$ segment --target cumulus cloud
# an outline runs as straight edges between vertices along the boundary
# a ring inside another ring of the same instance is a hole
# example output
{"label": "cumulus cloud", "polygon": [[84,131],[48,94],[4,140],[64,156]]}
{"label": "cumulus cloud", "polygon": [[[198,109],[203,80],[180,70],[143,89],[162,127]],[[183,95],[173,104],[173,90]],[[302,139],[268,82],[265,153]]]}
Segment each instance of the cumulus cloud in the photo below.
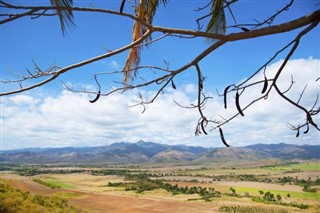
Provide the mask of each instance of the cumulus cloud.
{"label": "cumulus cloud", "polygon": [[[306,117],[304,112],[294,107],[289,103],[281,98],[272,90],[267,100],[261,100],[250,107],[244,112],[245,116],[237,118],[232,122],[224,127],[230,143],[238,145],[245,145],[251,143],[277,143],[281,142],[297,144],[319,144],[319,132],[313,129],[308,135],[302,135],[297,139],[294,132],[287,127],[288,123],[295,125],[301,124],[305,121]],[[295,101],[298,101],[300,95],[306,85],[307,85],[305,92],[301,99],[300,104],[310,110],[315,103],[316,98],[319,93],[319,84],[316,80],[319,76],[320,59],[308,58],[310,59],[298,59],[289,61],[279,78],[278,83],[281,90],[284,91],[288,89],[293,78],[294,83],[289,91],[285,95]],[[240,100],[240,104],[244,106],[256,98],[261,96],[262,85],[257,85],[256,87],[245,91]],[[281,60],[267,67],[265,74],[270,78],[274,76],[283,61]],[[222,110],[218,112],[226,118],[237,111],[234,106],[234,97],[229,97],[228,105],[234,108],[228,111]],[[252,80],[252,81],[265,79],[262,73]],[[319,124],[319,115],[315,119]],[[319,102],[316,106],[319,107]]]}
{"label": "cumulus cloud", "polygon": [[162,96],[142,114],[143,107],[129,107],[127,106],[135,100],[135,94],[115,94],[107,98],[101,97],[99,101],[94,104],[89,103],[89,95],[63,91],[58,97],[47,97],[43,99],[37,99],[30,96],[20,95],[2,98],[2,147],[5,149],[11,148],[36,147],[46,147],[50,146],[54,147],[65,146],[92,146],[103,145],[119,141],[128,141],[133,142],[141,139],[146,140],[160,142],[168,142],[177,143],[193,135],[193,122],[196,118],[196,114],[189,110],[185,110],[180,108],[173,102],[173,98],[185,100],[189,98],[181,92],[172,92]]}
{"label": "cumulus cloud", "polygon": [[111,61],[110,65],[111,67],[111,68],[115,69],[119,69],[120,67],[120,66],[117,61],[113,61],[115,60]]}
{"label": "cumulus cloud", "polygon": [[[194,132],[199,116],[197,110],[183,109],[176,105],[173,100],[185,105],[195,102],[196,85],[189,84],[175,90],[170,88],[152,104],[147,106],[143,114],[143,106],[127,107],[138,99],[136,93],[115,94],[108,97],[102,97],[94,104],[89,103],[91,96],[87,94],[82,94],[63,91],[57,96],[48,96],[39,98],[28,95],[19,95],[3,97],[1,101],[2,111],[1,115],[2,129],[2,149],[11,149],[29,147],[93,146],[105,145],[115,142],[123,141],[134,142],[140,140],[171,144],[200,145],[207,146],[222,146],[218,132],[214,131],[207,136],[194,137]],[[300,144],[318,144],[319,133],[313,129],[309,134],[296,138],[294,133],[286,127],[286,122],[297,123],[302,123],[305,116],[302,112],[294,108],[272,93],[269,98],[257,103],[252,107],[245,111],[245,117],[238,118],[223,128],[227,141],[233,146],[246,145],[256,143],[277,143],[282,142]],[[314,97],[319,91],[319,83],[314,81],[319,74],[320,59],[299,59],[290,61],[283,75],[280,79],[281,88],[285,89],[290,81],[293,74],[295,83],[293,87],[294,92],[287,93],[293,98],[297,98],[307,82],[308,84],[305,94],[301,101],[308,106],[314,104]],[[213,118],[227,117],[236,112],[232,97],[229,98],[229,110],[224,109],[221,97],[214,97],[208,104],[205,111],[208,117]],[[242,104],[248,103],[262,91],[258,88],[251,92],[247,92],[241,99]],[[266,74],[271,76],[281,64],[280,61],[268,67]],[[142,91],[146,97],[150,97],[155,91]],[[256,77],[263,79],[263,75]]]}

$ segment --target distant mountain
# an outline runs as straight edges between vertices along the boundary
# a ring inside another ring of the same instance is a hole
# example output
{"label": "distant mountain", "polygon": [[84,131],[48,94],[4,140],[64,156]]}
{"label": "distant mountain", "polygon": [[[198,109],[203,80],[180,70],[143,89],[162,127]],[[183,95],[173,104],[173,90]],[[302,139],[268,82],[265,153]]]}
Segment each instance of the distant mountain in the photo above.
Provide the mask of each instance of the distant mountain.
{"label": "distant mountain", "polygon": [[320,145],[307,145],[275,144],[257,144],[244,147],[214,148],[195,147],[191,146],[177,145],[173,146],[149,142],[140,141],[136,143],[129,143],[125,142],[115,143],[108,146],[90,147],[74,147],[52,148],[35,148],[3,151],[0,157],[1,163],[19,163],[36,164],[59,163],[73,163],[85,164],[108,163],[149,163],[172,162],[206,162],[230,160],[248,160],[267,159],[271,158],[278,159],[320,159]]}
{"label": "distant mountain", "polygon": [[209,150],[198,157],[197,161],[205,162],[214,160],[215,161],[223,161],[227,160],[231,161],[238,160],[251,160],[262,159],[273,158],[271,154],[269,152],[265,152],[258,150],[254,150],[249,148],[241,147],[230,147],[228,148],[218,148],[210,150]]}
{"label": "distant mountain", "polygon": [[314,159],[312,158],[319,159],[320,157],[320,145],[304,145],[300,146],[281,143],[279,144],[258,144],[247,146],[245,147],[247,148],[258,151],[267,152],[269,153],[271,157],[283,159]]}

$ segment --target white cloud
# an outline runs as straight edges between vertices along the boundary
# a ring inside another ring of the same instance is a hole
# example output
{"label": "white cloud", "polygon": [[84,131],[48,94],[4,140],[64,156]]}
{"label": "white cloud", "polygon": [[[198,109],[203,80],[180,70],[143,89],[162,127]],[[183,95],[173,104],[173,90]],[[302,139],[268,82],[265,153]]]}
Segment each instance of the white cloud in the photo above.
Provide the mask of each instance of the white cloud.
{"label": "white cloud", "polygon": [[28,106],[32,105],[33,106],[37,104],[38,100],[36,100],[32,97],[25,95],[18,95],[14,96],[10,98],[11,100],[14,104],[19,106],[24,105],[30,105]]}
{"label": "white cloud", "polygon": [[192,93],[196,91],[197,89],[197,87],[193,84],[187,84],[185,88],[186,93]]}
{"label": "white cloud", "polygon": [[[196,85],[190,85],[182,86],[179,90],[167,89],[165,94],[159,97],[153,104],[146,106],[146,111],[142,114],[143,106],[127,107],[133,100],[138,100],[135,93],[115,94],[108,97],[101,97],[99,101],[94,104],[89,103],[91,95],[62,91],[58,97],[49,96],[42,98],[36,98],[29,95],[19,95],[1,98],[2,111],[1,117],[2,125],[2,149],[8,149],[30,147],[88,146],[106,145],[114,142],[125,141],[134,142],[140,140],[151,141],[163,143],[211,146],[222,146],[217,130],[206,136],[195,137],[194,133],[196,124],[199,116],[197,111],[178,107],[172,100],[175,100],[183,105],[187,105],[195,101]],[[271,94],[268,99],[257,103],[245,111],[245,117],[237,118],[231,123],[223,127],[226,139],[233,146],[246,145],[256,143],[277,143],[281,142],[301,144],[318,144],[319,132],[312,129],[309,134],[296,138],[295,133],[288,129],[285,122],[302,123],[305,115],[300,111],[293,108],[287,103]],[[279,81],[283,85],[291,81],[291,73],[294,77],[295,83],[293,88],[297,95],[308,81],[308,86],[302,101],[309,106],[313,104],[315,95],[319,90],[319,83],[312,81],[310,77],[319,76],[319,68],[320,60],[311,58],[290,61],[283,75]],[[208,117],[216,118],[220,115],[227,117],[236,112],[231,94],[229,100],[228,110],[224,110],[221,97],[215,97],[209,101],[205,110]],[[243,105],[261,92],[259,87],[256,91],[248,92],[240,99]],[[267,74],[268,76],[275,72],[281,61],[268,67]],[[146,97],[151,97],[153,91],[142,91]],[[295,98],[292,93],[287,93]],[[263,79],[263,75],[258,77]]]}
{"label": "white cloud", "polygon": [[175,92],[161,97],[153,104],[149,106],[144,114],[141,113],[142,107],[128,107],[128,104],[134,100],[132,94],[115,94],[109,97],[101,97],[99,101],[94,104],[89,103],[90,95],[64,91],[57,97],[47,97],[42,100],[36,99],[30,96],[25,96],[23,100],[29,100],[23,102],[20,96],[6,97],[2,99],[2,149],[42,146],[40,147],[77,146],[91,146],[108,144],[112,142],[121,141],[136,141],[141,139],[159,142],[169,142],[177,143],[193,134],[193,122],[196,118],[196,114],[191,111],[179,108],[172,100],[175,96],[180,100],[183,95],[185,100],[189,98],[180,92]]}
{"label": "white cloud", "polygon": [[[306,118],[306,114],[278,96],[273,90],[271,92],[267,100],[262,100],[256,103],[244,111],[245,117],[240,116],[224,127],[225,133],[229,139],[230,144],[239,145],[243,145],[251,143],[277,143],[281,142],[299,144],[319,144],[320,133],[314,129],[307,135],[302,135],[298,138],[295,137],[295,133],[287,127],[287,122],[295,125],[302,124]],[[281,90],[284,91],[289,87],[291,80],[291,76],[293,76],[294,83],[290,91],[285,94],[293,100],[297,101],[305,85],[308,84],[307,88],[300,102],[304,106],[309,110],[314,104],[318,93],[319,95],[319,82],[315,82],[319,75],[320,59],[303,59],[291,60],[283,71],[279,79],[278,84]],[[252,90],[247,89],[240,98],[240,104],[244,106],[249,103],[255,98],[261,96],[262,83]],[[224,110],[218,112],[225,117],[227,117],[236,112],[234,99],[230,93],[228,99],[228,104],[229,108],[233,107],[233,110]],[[267,68],[266,73],[268,77],[273,77],[283,61],[282,60],[273,64]],[[252,80],[264,79],[263,73]],[[319,125],[319,115],[315,119]],[[319,101],[317,105],[319,108]]]}
{"label": "white cloud", "polygon": [[117,61],[115,61],[113,60],[110,64],[111,68],[115,69],[119,69],[120,67],[120,66]]}

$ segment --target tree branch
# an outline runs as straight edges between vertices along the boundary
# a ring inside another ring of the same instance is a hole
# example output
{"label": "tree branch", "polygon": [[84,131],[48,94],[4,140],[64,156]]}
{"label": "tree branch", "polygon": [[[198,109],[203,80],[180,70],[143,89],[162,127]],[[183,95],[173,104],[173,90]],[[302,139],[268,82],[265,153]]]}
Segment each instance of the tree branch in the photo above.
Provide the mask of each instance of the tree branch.
{"label": "tree branch", "polygon": [[[305,88],[296,102],[285,95],[291,88],[294,83],[292,78],[289,88],[282,92],[277,85],[277,81],[287,63],[299,45],[300,39],[306,34],[316,27],[320,19],[320,10],[317,10],[310,14],[278,25],[271,25],[276,17],[283,12],[289,9],[294,0],[291,0],[286,6],[264,21],[253,25],[253,30],[244,32],[232,33],[224,35],[207,33],[202,31],[154,26],[139,18],[134,14],[123,13],[122,9],[119,11],[95,8],[83,8],[79,7],[65,8],[59,8],[59,10],[69,10],[81,12],[99,13],[125,17],[139,23],[147,30],[145,34],[133,42],[117,49],[62,68],[55,66],[43,71],[34,63],[36,71],[33,73],[27,70],[28,76],[20,75],[18,80],[10,80],[2,82],[4,83],[19,83],[20,88],[16,90],[5,92],[1,92],[0,96],[15,94],[35,88],[51,82],[61,75],[71,70],[84,66],[102,59],[111,57],[133,48],[138,47],[156,42],[168,36],[176,36],[182,38],[193,38],[198,37],[215,40],[215,42],[194,57],[194,58],[177,69],[171,70],[167,67],[165,68],[153,66],[139,66],[131,68],[134,70],[139,70],[147,68],[163,72],[161,76],[150,79],[138,84],[127,85],[121,84],[120,88],[114,88],[104,93],[101,92],[101,88],[97,76],[124,73],[124,70],[100,73],[95,73],[94,76],[96,82],[99,87],[99,92],[77,91],[65,84],[66,89],[76,92],[82,92],[95,94],[105,96],[118,92],[125,92],[129,90],[142,88],[154,84],[159,86],[157,91],[149,100],[145,100],[143,96],[139,93],[140,101],[132,106],[143,105],[145,111],[145,105],[153,103],[170,83],[170,81],[175,90],[173,80],[176,76],[194,66],[197,73],[197,83],[198,87],[197,96],[197,103],[185,108],[197,108],[200,115],[196,129],[196,135],[203,133],[207,134],[206,129],[209,122],[215,125],[212,130],[219,128],[222,133],[221,127],[243,113],[242,112],[255,103],[263,99],[267,99],[270,91],[274,88],[278,95],[295,107],[303,111],[306,115],[306,122],[296,127],[290,124],[287,125],[293,130],[298,131],[303,127],[309,128],[309,124],[320,131],[312,116],[317,115],[320,111],[316,106],[318,99],[318,95],[313,107],[309,110],[300,104],[300,100],[304,93]],[[199,64],[201,61],[214,51],[229,42],[237,41],[278,34],[298,29],[305,27],[295,38],[285,46],[276,52],[273,56],[248,78],[237,85],[233,84],[233,87],[228,86],[224,93],[225,99],[227,93],[236,93],[236,104],[238,107],[238,113],[228,118],[223,118],[223,121],[212,120],[207,118],[204,113],[204,108],[207,102],[211,97],[206,96],[203,90],[203,83],[204,79]],[[0,21],[0,24],[6,24],[23,17],[29,16],[32,18],[38,18],[42,16],[57,15],[48,13],[48,11],[56,11],[56,7],[47,7],[43,6],[35,7],[16,6],[0,0],[0,7],[8,9],[24,11],[22,13],[12,14],[9,13],[0,15],[7,18]],[[240,110],[239,101],[240,97],[247,92],[247,88],[253,87],[258,84],[264,84],[263,90],[262,94],[250,101],[249,104],[242,106]],[[268,65],[281,53],[290,47],[291,48],[274,77],[270,78],[266,77],[265,71]],[[36,83],[28,87],[22,87],[22,82],[31,79],[39,79],[46,78],[45,80]],[[264,72],[264,80],[258,80],[248,83],[263,70]],[[148,40],[152,34],[158,32],[163,33],[163,36],[153,40]],[[225,3],[225,7],[227,7],[238,0],[231,0]],[[266,24],[270,26],[255,29]],[[199,10],[206,9],[207,5]],[[236,27],[245,25],[233,25]],[[267,86],[271,81],[271,86]]]}

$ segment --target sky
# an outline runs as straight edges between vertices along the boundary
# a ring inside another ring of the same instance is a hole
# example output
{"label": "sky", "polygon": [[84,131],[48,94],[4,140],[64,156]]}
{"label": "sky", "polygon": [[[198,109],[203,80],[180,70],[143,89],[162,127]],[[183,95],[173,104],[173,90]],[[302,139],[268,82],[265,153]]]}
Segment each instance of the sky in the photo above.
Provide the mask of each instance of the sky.
{"label": "sky", "polygon": [[[128,52],[119,55],[98,61],[64,74],[53,82],[38,88],[18,94],[7,96],[1,96],[1,150],[16,149],[31,147],[102,146],[117,142],[135,142],[141,140],[174,145],[178,144],[211,147],[223,147],[218,130],[210,131],[208,135],[195,136],[194,134],[199,115],[198,110],[181,108],[173,102],[176,101],[183,105],[195,104],[197,91],[196,72],[191,68],[175,77],[176,91],[170,85],[155,102],[147,106],[144,114],[142,106],[128,107],[137,101],[139,92],[147,98],[156,92],[157,87],[153,86],[121,94],[117,93],[107,97],[102,97],[94,105],[88,102],[95,97],[91,94],[70,92],[63,88],[62,82],[77,89],[98,90],[92,75],[96,73],[123,69]],[[76,26],[69,28],[66,37],[61,34],[58,17],[23,18],[1,25],[1,80],[16,79],[14,74],[27,75],[26,69],[34,70],[33,61],[44,70],[55,64],[61,67],[70,65],[121,47],[130,43],[133,21],[127,18],[103,14],[93,14],[76,12],[74,21]],[[206,115],[212,119],[230,116],[237,112],[232,97],[228,97],[228,110],[223,109],[223,98],[217,95],[217,91],[222,92],[226,86],[239,82],[247,78],[299,33],[300,29],[283,34],[229,43],[213,52],[199,64],[206,79],[204,83],[204,91],[213,97],[208,103],[205,110]],[[273,91],[267,99],[257,103],[245,111],[245,116],[237,118],[223,127],[225,137],[230,146],[244,146],[257,143],[266,143],[314,144],[319,144],[319,132],[312,128],[308,134],[302,134],[297,138],[295,133],[288,128],[288,124],[298,124],[304,121],[305,115],[278,97]],[[319,82],[314,81],[320,74],[320,27],[318,26],[301,40],[300,46],[291,58],[279,80],[280,87],[284,89],[290,84],[293,75],[295,83],[288,95],[296,100],[307,83],[308,85],[301,101],[305,106],[312,106],[319,91]],[[171,69],[176,69],[187,63],[207,48],[210,43],[203,38],[191,39],[183,39],[175,37],[168,37],[143,49],[141,56],[141,65],[151,65],[164,66],[164,61],[169,63]],[[160,6],[154,19],[154,25],[173,28],[192,29],[197,29],[196,19],[204,15],[206,11],[197,12],[193,10],[205,5],[208,1],[172,0],[166,7]],[[237,23],[254,23],[253,19],[263,20],[284,6],[288,1],[240,1],[231,7]],[[274,25],[298,18],[319,9],[314,0],[295,1],[291,8],[274,20]],[[75,1],[75,6],[101,8],[119,10],[119,1]],[[122,75],[112,77],[108,75],[100,78],[104,92],[118,85],[112,81],[121,81]],[[281,53],[267,68],[266,74],[269,78],[274,75],[286,55]],[[240,103],[245,104],[259,95],[261,88],[257,88],[243,95]],[[17,88],[17,84],[1,84],[1,92],[8,91]],[[235,24],[229,12],[226,11],[227,27]],[[29,1],[34,5],[48,5],[49,1]],[[23,5],[26,1],[7,1],[13,4]],[[127,3],[124,12],[132,13],[131,6]],[[148,78],[153,77],[153,73],[142,73],[143,77]],[[239,30],[232,28],[227,28],[227,34]],[[263,74],[259,74],[255,79],[264,79]],[[157,39],[161,34],[154,34],[152,38]],[[24,86],[30,85],[33,81],[23,83]],[[1,13],[7,13],[7,10],[1,9]],[[314,118],[319,124],[319,116]],[[207,19],[202,24],[207,24]]]}

